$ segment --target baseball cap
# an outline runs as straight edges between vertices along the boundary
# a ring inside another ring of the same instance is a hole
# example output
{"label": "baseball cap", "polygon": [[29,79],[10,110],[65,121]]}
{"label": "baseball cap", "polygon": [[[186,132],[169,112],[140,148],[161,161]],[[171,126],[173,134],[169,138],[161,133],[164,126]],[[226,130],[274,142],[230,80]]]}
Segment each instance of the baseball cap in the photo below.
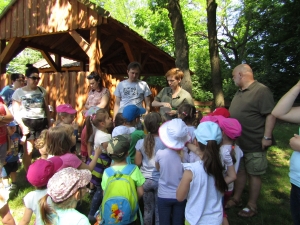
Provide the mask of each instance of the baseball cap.
{"label": "baseball cap", "polygon": [[75,194],[77,190],[86,186],[90,181],[92,177],[91,173],[89,170],[85,169],[80,170],[70,167],[68,167],[61,170],[54,174],[48,182],[47,189],[47,194],[53,199],[51,200],[55,202],[56,203],[62,202],[70,197],[74,194]]}
{"label": "baseball cap", "polygon": [[118,135],[114,137],[108,142],[107,153],[110,158],[122,158],[128,151],[130,147],[130,144],[131,140],[130,135],[122,134],[124,135]]}
{"label": "baseball cap", "polygon": [[146,111],[146,109],[141,107],[137,107],[136,105],[128,105],[124,107],[122,115],[127,121],[128,122],[130,122],[137,118],[141,115],[145,113]]}
{"label": "baseball cap", "polygon": [[57,105],[56,110],[59,114],[60,113],[64,112],[70,114],[74,114],[78,112],[69,104],[63,104],[58,106]]}
{"label": "baseball cap", "polygon": [[230,117],[230,114],[228,110],[224,107],[220,107],[216,108],[212,113],[207,114],[207,116],[224,116],[226,118]]}
{"label": "baseball cap", "polygon": [[46,186],[49,180],[61,167],[63,163],[62,159],[58,156],[54,156],[46,160],[45,159],[41,159],[37,160],[32,164],[29,167],[27,174],[27,178],[30,183],[34,186],[37,187],[41,187]]}
{"label": "baseball cap", "polygon": [[220,128],[218,124],[214,122],[209,121],[205,121],[200,123],[197,128],[194,132],[196,138],[198,142],[203,143],[201,144],[207,145],[207,141],[211,140],[215,140],[218,144],[220,144],[222,140],[222,133]]}
{"label": "baseball cap", "polygon": [[18,125],[13,121],[11,121],[8,125],[10,127]]}
{"label": "baseball cap", "polygon": [[166,122],[160,126],[159,130],[159,134],[160,138],[165,145],[169,148],[175,150],[180,150],[184,148],[186,143],[191,139],[190,135],[189,134],[187,125],[181,120],[183,119],[177,119],[177,118]]}
{"label": "baseball cap", "polygon": [[237,139],[240,135],[241,137],[242,129],[241,125],[237,119],[231,118],[225,118],[220,116],[219,118],[218,116],[218,123],[220,127],[227,136],[232,139]]}

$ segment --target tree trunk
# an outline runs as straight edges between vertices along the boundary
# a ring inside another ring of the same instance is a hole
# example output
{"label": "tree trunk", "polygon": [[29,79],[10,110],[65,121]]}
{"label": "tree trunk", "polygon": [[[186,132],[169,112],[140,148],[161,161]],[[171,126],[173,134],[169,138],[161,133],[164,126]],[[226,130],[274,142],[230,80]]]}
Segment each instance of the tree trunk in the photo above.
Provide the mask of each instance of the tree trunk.
{"label": "tree trunk", "polygon": [[207,0],[207,26],[208,30],[209,48],[210,57],[211,71],[213,89],[213,93],[214,97],[215,107],[220,107],[225,105],[224,100],[224,96],[222,88],[222,81],[220,67],[220,62],[218,50],[217,36],[216,25],[216,13],[217,5],[215,1],[216,0]]}
{"label": "tree trunk", "polygon": [[173,31],[175,44],[175,65],[182,70],[184,74],[184,78],[181,82],[182,88],[189,92],[192,96],[192,84],[190,75],[189,64],[189,47],[186,33],[183,21],[179,0],[169,0],[168,2],[167,9],[169,13],[169,19],[170,19]]}

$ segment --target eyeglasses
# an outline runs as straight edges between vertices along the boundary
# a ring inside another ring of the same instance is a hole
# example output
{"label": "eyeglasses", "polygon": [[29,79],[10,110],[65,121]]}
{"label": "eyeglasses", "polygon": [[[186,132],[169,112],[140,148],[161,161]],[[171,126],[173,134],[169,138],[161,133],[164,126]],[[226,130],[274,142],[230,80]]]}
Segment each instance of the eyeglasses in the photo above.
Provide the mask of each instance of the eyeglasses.
{"label": "eyeglasses", "polygon": [[40,79],[40,77],[36,77],[35,76],[31,77],[27,77],[35,81],[37,80],[38,82]]}
{"label": "eyeglasses", "polygon": [[19,78],[21,79],[16,79],[16,81],[21,82],[25,82],[23,78]]}

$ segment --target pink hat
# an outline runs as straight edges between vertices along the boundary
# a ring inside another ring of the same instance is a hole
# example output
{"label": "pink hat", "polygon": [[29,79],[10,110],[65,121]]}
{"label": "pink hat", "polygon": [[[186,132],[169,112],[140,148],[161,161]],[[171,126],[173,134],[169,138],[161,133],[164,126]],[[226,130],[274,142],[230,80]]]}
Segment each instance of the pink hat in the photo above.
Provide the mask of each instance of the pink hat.
{"label": "pink hat", "polygon": [[47,185],[49,179],[59,170],[63,163],[62,159],[60,157],[56,156],[48,159],[47,160],[43,159],[36,160],[33,164],[30,165],[27,174],[27,178],[28,180],[33,186],[38,187],[42,187]]}
{"label": "pink hat", "polygon": [[83,188],[89,183],[92,177],[92,175],[90,171],[86,169],[79,170],[71,167],[67,167],[54,174],[50,180],[49,181],[47,187],[47,193],[55,203],[63,202],[64,201],[73,195],[78,189]]}
{"label": "pink hat", "polygon": [[64,112],[70,114],[74,114],[78,112],[69,104],[63,104],[58,106],[57,105],[56,110],[59,114],[60,113]]}
{"label": "pink hat", "polygon": [[209,121],[212,122],[218,123],[218,117],[220,116],[212,116],[208,115],[203,117],[202,118],[200,121],[200,123]]}
{"label": "pink hat", "polygon": [[208,116],[224,116],[226,118],[230,117],[230,113],[229,112],[226,108],[222,107],[218,107],[220,108],[216,108],[213,112],[208,114]]}
{"label": "pink hat", "polygon": [[223,132],[230,138],[234,140],[235,139],[237,139],[240,135],[241,137],[242,129],[241,125],[237,119],[231,118],[225,118],[221,116],[219,116],[218,119],[218,123]]}

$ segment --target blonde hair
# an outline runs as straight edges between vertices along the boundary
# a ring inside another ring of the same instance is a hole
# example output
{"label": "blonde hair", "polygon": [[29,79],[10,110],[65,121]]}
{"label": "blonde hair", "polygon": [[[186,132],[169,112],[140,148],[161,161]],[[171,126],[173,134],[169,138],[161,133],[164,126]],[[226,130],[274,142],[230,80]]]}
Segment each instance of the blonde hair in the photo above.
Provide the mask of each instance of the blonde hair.
{"label": "blonde hair", "polygon": [[39,137],[35,140],[34,145],[36,149],[42,149],[46,144],[46,140],[47,132],[48,130],[46,129],[42,131]]}

